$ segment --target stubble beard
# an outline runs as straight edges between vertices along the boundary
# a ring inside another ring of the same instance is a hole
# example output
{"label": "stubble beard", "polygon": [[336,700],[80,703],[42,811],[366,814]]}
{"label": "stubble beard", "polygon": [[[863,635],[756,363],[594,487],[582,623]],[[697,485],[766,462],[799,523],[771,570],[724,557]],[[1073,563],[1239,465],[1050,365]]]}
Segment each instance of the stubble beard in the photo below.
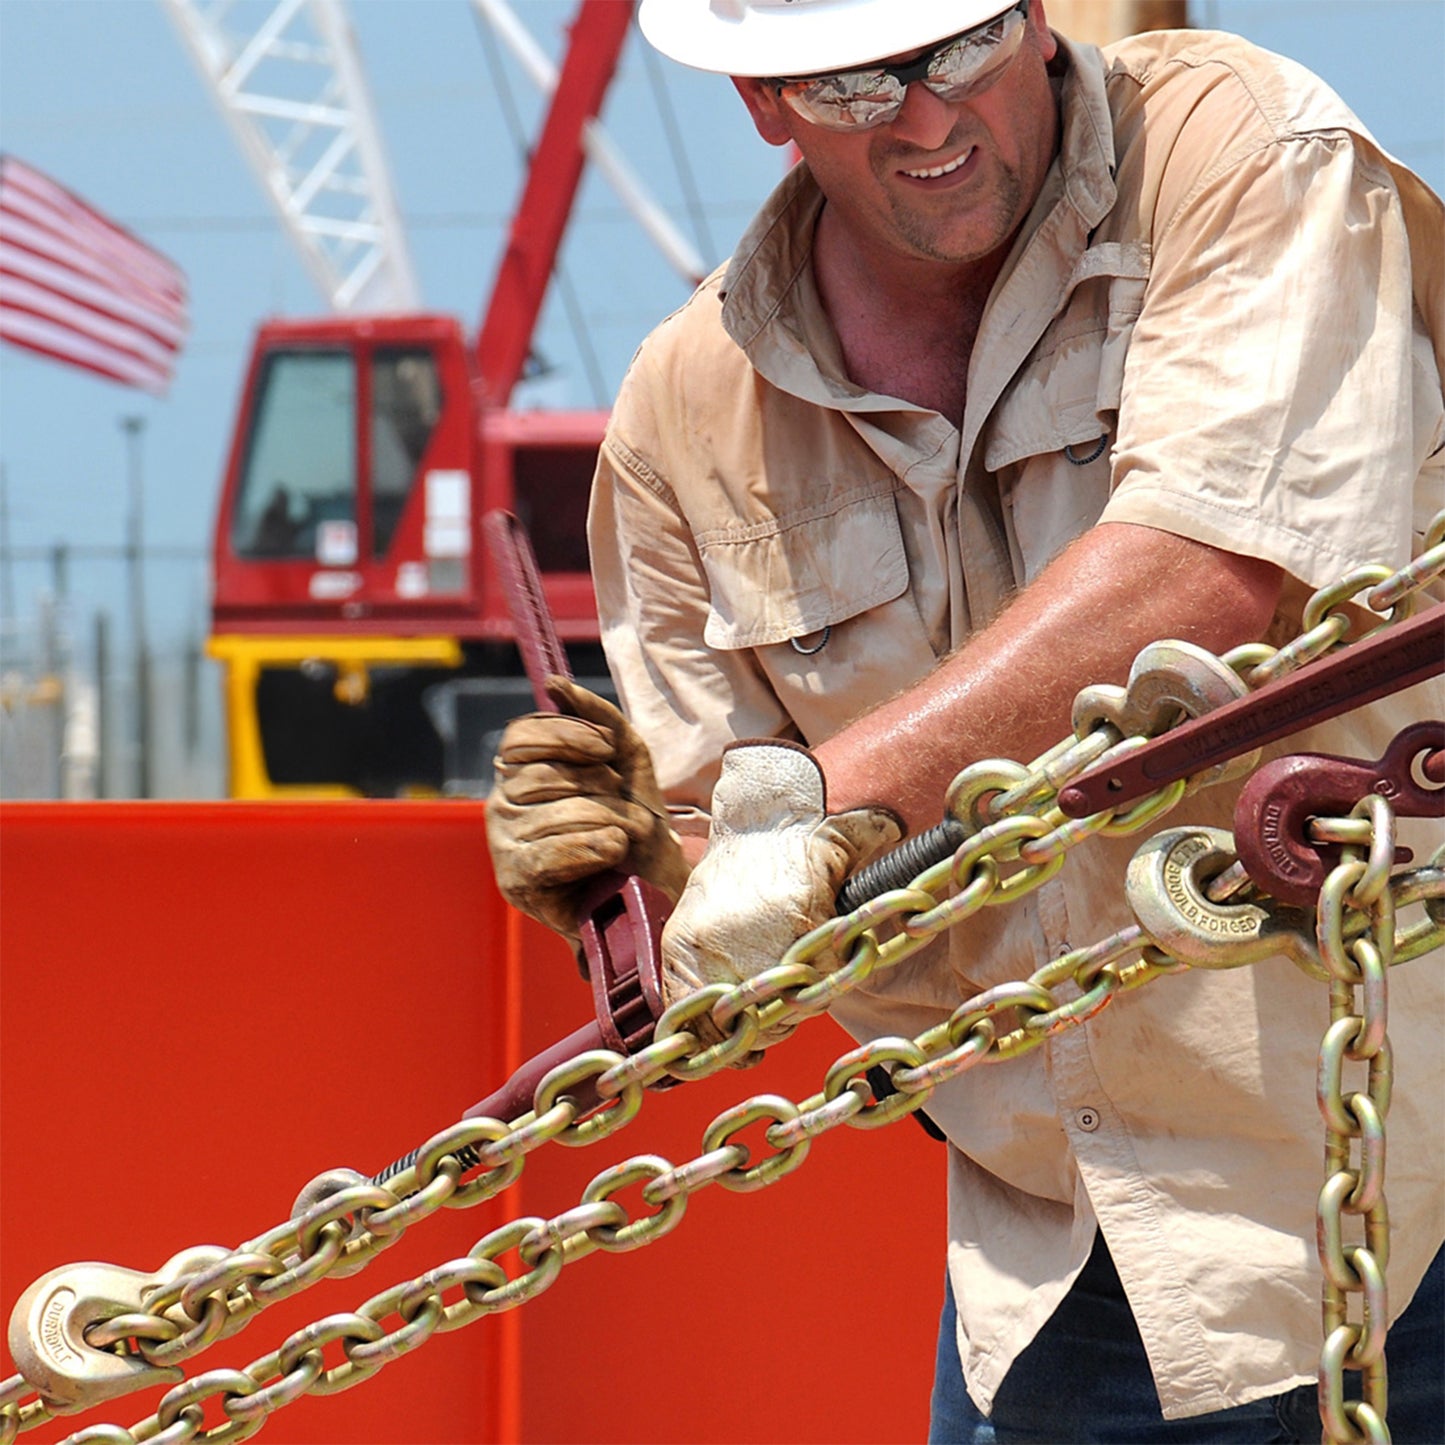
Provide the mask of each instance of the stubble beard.
{"label": "stubble beard", "polygon": [[[890,207],[892,220],[900,240],[911,253],[925,259],[956,264],[969,262],[994,253],[1008,238],[1021,218],[1022,183],[1016,171],[996,164],[996,174],[989,179],[987,198],[981,202],[966,197],[957,213],[941,217],[909,206],[902,197],[893,197]],[[968,223],[960,236],[958,222],[962,219]]]}

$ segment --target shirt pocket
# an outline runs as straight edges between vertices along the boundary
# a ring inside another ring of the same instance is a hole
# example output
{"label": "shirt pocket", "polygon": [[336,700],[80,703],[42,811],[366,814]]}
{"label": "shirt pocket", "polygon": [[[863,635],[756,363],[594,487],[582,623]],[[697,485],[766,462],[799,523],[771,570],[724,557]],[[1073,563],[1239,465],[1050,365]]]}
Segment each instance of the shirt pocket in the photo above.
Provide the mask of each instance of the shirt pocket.
{"label": "shirt pocket", "polygon": [[1109,497],[1112,457],[1129,346],[1143,305],[1149,270],[1148,248],[1111,242],[1086,250],[1072,279],[1068,300],[1000,398],[984,432],[984,467],[997,478],[1018,584],[1027,584],[1060,549],[1096,521]]}
{"label": "shirt pocket", "polygon": [[908,569],[893,496],[893,480],[888,478],[784,515],[698,533],[696,540],[711,595],[703,639],[709,646],[725,650],[749,648],[800,638],[847,619],[900,595],[908,585]]}
{"label": "shirt pocket", "polygon": [[984,466],[995,474],[1029,457],[1064,451],[1075,465],[1087,465],[1101,442],[1106,454],[1116,425],[1128,347],[1142,308],[1149,274],[1148,248],[1109,241],[1084,252],[1070,281],[1069,297],[998,401],[985,433]]}
{"label": "shirt pocket", "polygon": [[703,641],[719,651],[749,650],[804,740],[814,744],[833,734],[858,712],[920,679],[938,661],[909,589],[909,569],[894,497],[895,480],[890,476],[786,515],[697,534],[696,541],[711,594]]}

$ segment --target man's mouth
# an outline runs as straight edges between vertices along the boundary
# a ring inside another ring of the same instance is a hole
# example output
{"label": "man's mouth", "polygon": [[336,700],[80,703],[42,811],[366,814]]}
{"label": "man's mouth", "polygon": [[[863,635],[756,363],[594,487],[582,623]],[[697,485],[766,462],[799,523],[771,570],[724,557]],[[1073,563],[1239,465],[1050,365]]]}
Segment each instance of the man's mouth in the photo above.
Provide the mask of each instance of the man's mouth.
{"label": "man's mouth", "polygon": [[917,169],[903,169],[902,174],[911,178],[925,180],[936,179],[950,174],[964,165],[974,152],[975,147],[970,147],[951,160],[936,166]]}

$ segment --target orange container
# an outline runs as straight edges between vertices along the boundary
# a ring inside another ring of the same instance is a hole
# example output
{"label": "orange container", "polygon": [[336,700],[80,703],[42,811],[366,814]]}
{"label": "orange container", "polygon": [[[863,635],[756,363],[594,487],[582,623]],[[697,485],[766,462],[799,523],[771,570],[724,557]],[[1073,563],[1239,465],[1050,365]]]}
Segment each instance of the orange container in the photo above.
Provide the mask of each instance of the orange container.
{"label": "orange container", "polygon": [[[148,1271],[193,1244],[236,1245],[287,1219],[297,1193],[318,1172],[343,1165],[371,1174],[454,1121],[528,1056],[589,1018],[591,996],[562,944],[504,908],[492,884],[479,803],[352,802],[332,804],[11,804],[0,807],[0,1298],[6,1313],[33,1278],[64,1263],[97,1259]],[[879,1131],[837,1130],[815,1143],[803,1167],[759,1194],[703,1189],[676,1230],[644,1250],[579,1259],[535,1302],[442,1335],[342,1395],[306,1397],[271,1416],[262,1435],[273,1445],[376,1442],[890,1442],[922,1438],[942,1282],[944,1229],[941,1149],[907,1121]],[[648,1096],[638,1119],[610,1139],[585,1148],[542,1147],[503,1197],[421,1221],[361,1274],[309,1288],[192,1360],[186,1371],[249,1365],[300,1327],[464,1254],[486,1232],[514,1216],[560,1214],[602,1169],[643,1152],[680,1163],[700,1153],[703,1129],[723,1108],[759,1092],[806,1098],[850,1041],[826,1019],[807,1026],[759,1067]],[[156,1407],[156,1388],[29,1431],[24,1441],[53,1441],[99,1420],[131,1425]],[[619,1199],[644,1213],[634,1191]]]}

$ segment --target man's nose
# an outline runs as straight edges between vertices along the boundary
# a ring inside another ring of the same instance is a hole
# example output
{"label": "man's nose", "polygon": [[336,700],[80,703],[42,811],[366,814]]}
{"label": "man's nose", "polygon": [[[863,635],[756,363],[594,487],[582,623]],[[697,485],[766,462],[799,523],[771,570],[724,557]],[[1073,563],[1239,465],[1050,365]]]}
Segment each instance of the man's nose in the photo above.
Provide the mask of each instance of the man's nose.
{"label": "man's nose", "polygon": [[957,118],[956,106],[942,99],[921,82],[913,82],[906,87],[903,104],[891,125],[892,132],[896,138],[928,150],[938,149],[947,141]]}

